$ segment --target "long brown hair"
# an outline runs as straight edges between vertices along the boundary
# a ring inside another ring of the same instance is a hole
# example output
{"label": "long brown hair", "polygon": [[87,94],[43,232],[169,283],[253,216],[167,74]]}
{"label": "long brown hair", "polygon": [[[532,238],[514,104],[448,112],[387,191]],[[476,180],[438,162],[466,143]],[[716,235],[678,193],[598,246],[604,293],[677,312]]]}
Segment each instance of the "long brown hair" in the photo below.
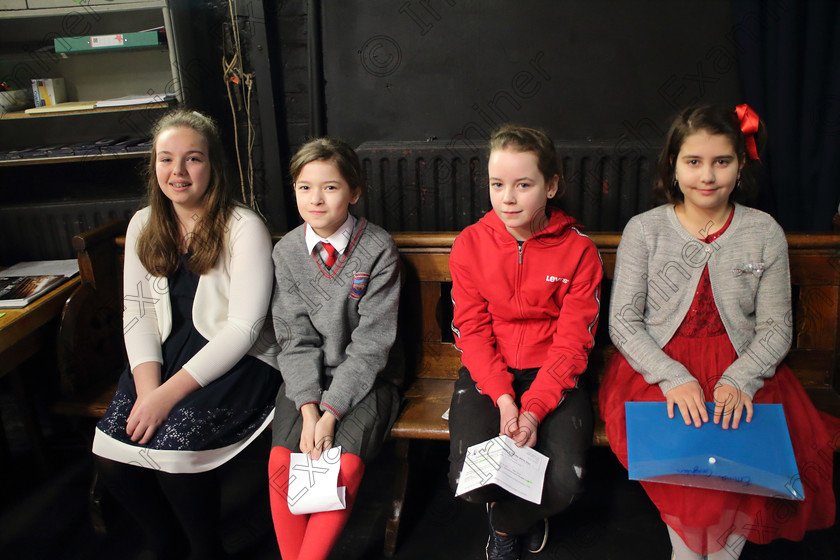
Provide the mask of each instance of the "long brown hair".
{"label": "long brown hair", "polygon": [[222,251],[227,224],[234,202],[226,172],[219,128],[212,119],[200,113],[183,109],[178,109],[163,116],[152,128],[153,146],[147,170],[147,197],[152,213],[138,239],[137,252],[142,265],[154,276],[167,277],[177,271],[182,242],[178,221],[171,202],[163,193],[157,181],[156,167],[157,142],[161,133],[172,128],[189,128],[206,139],[208,150],[207,156],[211,166],[209,183],[203,199],[205,211],[196,224],[187,241],[187,247],[192,252],[187,267],[196,274],[205,274],[213,267]]}

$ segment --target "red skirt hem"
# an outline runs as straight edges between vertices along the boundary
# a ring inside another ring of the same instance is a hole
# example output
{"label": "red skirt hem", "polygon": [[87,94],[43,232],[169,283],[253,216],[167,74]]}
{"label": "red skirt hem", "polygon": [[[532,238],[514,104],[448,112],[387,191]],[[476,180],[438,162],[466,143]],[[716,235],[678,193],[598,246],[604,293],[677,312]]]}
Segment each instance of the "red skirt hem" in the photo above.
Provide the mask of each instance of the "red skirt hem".
{"label": "red skirt hem", "polygon": [[[804,389],[786,364],[782,364],[753,399],[754,403],[779,403],[783,406],[806,499],[802,502],[745,494],[642,481],[643,487],[659,510],[663,521],[676,531],[688,546],[698,554],[710,554],[724,547],[730,534],[742,535],[752,542],[763,544],[778,538],[801,540],[806,530],[822,529],[834,525],[836,507],[832,483],[834,450],[840,446],[840,421],[817,411]],[[630,365],[621,353],[616,352],[612,357],[600,389],[599,404],[611,448],[627,469],[626,425],[624,403],[628,401],[666,401],[659,386],[649,384]],[[676,336],[662,349],[672,358],[686,366],[702,386],[706,402],[712,402],[714,388],[724,371],[738,357],[726,334],[699,339]]]}

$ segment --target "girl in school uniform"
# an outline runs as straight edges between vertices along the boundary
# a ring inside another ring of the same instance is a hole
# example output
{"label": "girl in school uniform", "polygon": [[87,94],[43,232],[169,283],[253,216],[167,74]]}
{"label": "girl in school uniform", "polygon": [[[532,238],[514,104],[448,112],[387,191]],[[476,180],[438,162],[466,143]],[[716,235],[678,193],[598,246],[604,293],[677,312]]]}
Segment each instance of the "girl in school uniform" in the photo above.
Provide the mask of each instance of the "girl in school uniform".
{"label": "girl in school uniform", "polygon": [[[298,210],[305,223],[285,235],[273,250],[277,287],[272,306],[275,330],[281,350],[279,361],[286,388],[277,395],[272,448],[269,465],[270,499],[278,544],[284,560],[312,560],[326,558],[338,538],[352,508],[366,464],[375,457],[398,413],[403,366],[396,338],[398,306],[401,286],[399,256],[392,238],[383,229],[349,213],[349,206],[357,202],[365,189],[358,157],[349,145],[333,139],[323,138],[310,141],[293,156],[290,168]],[[346,488],[346,509],[297,515],[289,511],[288,498],[290,453],[308,453],[312,461],[331,448],[341,446],[339,485]]]}
{"label": "girl in school uniform", "polygon": [[454,492],[458,485],[468,447],[504,433],[519,445],[531,447],[549,457],[541,501],[537,506],[494,485],[479,488],[461,496],[468,501],[487,505],[490,536],[486,548],[487,559],[519,559],[519,535],[524,535],[529,552],[540,552],[548,540],[548,517],[569,506],[580,489],[585,455],[592,438],[592,412],[589,394],[577,384],[586,367],[598,319],[602,264],[594,243],[582,234],[574,219],[553,205],[560,193],[561,171],[553,142],[540,130],[506,125],[491,136],[488,170],[491,211],[456,237],[450,256],[454,318],[452,326],[463,366],[456,382],[450,410],[450,483]]}
{"label": "girl in school uniform", "polygon": [[[670,202],[632,218],[624,230],[618,250],[610,311],[610,336],[617,348],[600,389],[600,406],[611,448],[627,467],[625,401],[666,401],[669,416],[679,413],[687,425],[699,426],[710,420],[726,429],[736,429],[753,418],[753,403],[782,403],[807,496],[802,503],[753,495],[657,483],[641,482],[665,521],[676,559],[738,559],[746,540],[761,544],[777,538],[800,540],[806,530],[832,526],[836,509],[831,480],[834,440],[789,366],[780,363],[792,345],[791,293],[786,236],[771,216],[735,202],[749,197],[754,186],[750,167],[764,141],[764,125],[747,105],[735,108],[708,106],[685,109],[674,122],[659,157],[657,187]],[[803,467],[817,461],[824,476],[804,476]],[[705,407],[705,401],[716,402],[711,419]]]}
{"label": "girl in school uniform", "polygon": [[153,128],[153,150],[149,164],[148,195],[149,205],[135,214],[127,229],[124,271],[124,333],[129,366],[122,374],[111,406],[97,426],[93,446],[100,473],[109,489],[136,519],[146,539],[150,558],[185,558],[184,533],[193,558],[224,557],[220,537],[218,468],[248,446],[272,420],[273,398],[282,383],[275,356],[279,353],[268,314],[273,281],[270,234],[261,218],[249,209],[234,202],[226,176],[218,127],[210,118],[196,112],[179,110],[162,117]]}

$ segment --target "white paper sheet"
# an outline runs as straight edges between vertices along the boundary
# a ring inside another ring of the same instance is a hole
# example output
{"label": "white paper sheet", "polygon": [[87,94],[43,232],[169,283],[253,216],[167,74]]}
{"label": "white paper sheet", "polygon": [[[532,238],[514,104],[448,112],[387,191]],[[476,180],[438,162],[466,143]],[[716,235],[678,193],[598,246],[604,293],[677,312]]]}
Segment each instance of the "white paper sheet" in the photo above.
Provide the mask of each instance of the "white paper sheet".
{"label": "white paper sheet", "polygon": [[291,453],[290,458],[290,467],[288,493],[288,503],[291,513],[298,515],[327,511],[331,511],[345,508],[345,486],[337,487],[337,480],[340,468],[341,446],[327,450],[322,453],[318,460],[312,461],[308,454],[300,453]]}
{"label": "white paper sheet", "polygon": [[487,484],[494,483],[515,495],[540,505],[545,473],[549,458],[529,447],[517,447],[514,441],[507,436],[501,435],[486,441],[469,447],[456,491],[456,497]]}
{"label": "white paper sheet", "polygon": [[21,262],[0,271],[0,276],[28,276],[51,275],[61,275],[71,277],[79,272],[78,259],[64,259],[66,260],[34,261]]}

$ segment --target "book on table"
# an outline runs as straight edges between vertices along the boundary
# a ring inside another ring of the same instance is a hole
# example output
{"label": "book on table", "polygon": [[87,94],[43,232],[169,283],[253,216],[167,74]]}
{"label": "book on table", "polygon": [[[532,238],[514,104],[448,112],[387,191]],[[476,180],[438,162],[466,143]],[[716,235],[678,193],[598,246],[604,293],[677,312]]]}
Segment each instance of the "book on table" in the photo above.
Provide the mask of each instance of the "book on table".
{"label": "book on table", "polygon": [[0,309],[24,307],[74,276],[78,273],[78,263],[76,259],[68,259],[66,260],[22,262],[0,271]]}

